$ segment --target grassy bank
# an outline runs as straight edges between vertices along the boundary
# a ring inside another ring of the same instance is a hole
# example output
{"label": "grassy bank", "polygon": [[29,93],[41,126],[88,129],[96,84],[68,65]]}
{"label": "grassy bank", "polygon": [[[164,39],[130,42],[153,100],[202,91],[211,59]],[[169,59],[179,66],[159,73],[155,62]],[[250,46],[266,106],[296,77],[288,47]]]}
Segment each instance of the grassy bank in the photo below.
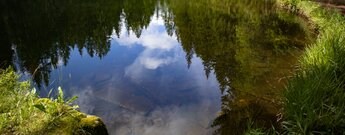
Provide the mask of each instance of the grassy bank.
{"label": "grassy bank", "polygon": [[18,82],[18,76],[11,68],[0,71],[0,134],[97,134],[107,134],[105,126],[99,118],[94,116],[89,116],[76,110],[77,106],[68,106],[75,98],[68,100],[64,100],[61,88],[59,88],[59,93],[57,99],[39,98],[37,95],[35,89],[32,89],[29,82]]}
{"label": "grassy bank", "polygon": [[[311,45],[307,48],[305,53],[300,60],[299,69],[289,81],[283,94],[283,107],[282,112],[283,116],[282,125],[282,131],[278,134],[341,134],[345,133],[345,93],[344,89],[345,73],[345,18],[337,12],[333,10],[322,8],[317,4],[309,1],[291,0],[278,0],[280,4],[293,12],[306,17],[317,27],[319,34],[315,43]],[[246,134],[262,134],[261,130],[251,130]]]}
{"label": "grassy bank", "polygon": [[291,78],[284,93],[283,112],[284,120],[283,124],[285,132],[296,134],[309,134],[313,133],[332,134],[343,134],[345,131],[345,93],[344,89],[345,73],[345,22],[344,17],[337,12],[332,10],[321,8],[318,4],[307,1],[286,0],[284,2],[287,6],[294,7],[296,11],[308,17],[319,29],[319,35],[315,43],[308,48],[300,61],[300,68],[296,75]]}
{"label": "grassy bank", "polygon": [[[280,133],[274,132],[270,132],[270,134],[345,134],[345,91],[344,87],[345,75],[345,19],[340,13],[334,10],[322,8],[318,4],[309,1],[291,0],[277,0],[284,7],[297,14],[307,17],[309,21],[315,25],[319,33],[317,40],[313,44],[308,46],[304,55],[300,58],[299,69],[290,79],[283,94],[282,112],[283,116],[282,123],[282,130]],[[267,134],[262,130],[250,130],[245,134]]]}

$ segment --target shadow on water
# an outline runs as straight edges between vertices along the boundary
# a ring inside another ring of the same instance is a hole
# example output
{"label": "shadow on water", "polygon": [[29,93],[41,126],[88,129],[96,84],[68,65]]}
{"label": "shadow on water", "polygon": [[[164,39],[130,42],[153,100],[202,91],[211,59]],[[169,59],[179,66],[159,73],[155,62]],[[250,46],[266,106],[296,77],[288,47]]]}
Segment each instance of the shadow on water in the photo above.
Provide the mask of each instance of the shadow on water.
{"label": "shadow on water", "polygon": [[[210,0],[116,0],[102,0],[98,1],[84,0],[48,0],[44,1],[14,0],[1,0],[0,5],[0,38],[1,64],[8,65],[16,65],[17,70],[31,74],[37,86],[48,85],[51,78],[51,72],[60,66],[67,66],[74,50],[78,50],[79,55],[83,56],[85,52],[91,57],[105,58],[109,53],[117,51],[111,49],[115,37],[121,39],[121,33],[133,34],[140,39],[142,35],[147,29],[155,15],[164,21],[164,30],[170,36],[176,38],[184,52],[186,61],[185,67],[192,67],[193,58],[201,59],[204,73],[207,78],[214,76],[219,85],[221,95],[221,109],[217,117],[205,129],[215,128],[215,134],[242,134],[248,126],[259,127],[265,127],[276,126],[276,115],[279,111],[279,94],[282,89],[287,77],[293,72],[297,59],[303,50],[306,42],[310,42],[312,35],[306,23],[300,18],[276,9],[273,1],[259,0],[222,0],[218,1]],[[92,83],[100,91],[92,91],[88,93],[103,93],[103,96],[117,96],[117,94],[136,96],[135,100],[130,100],[125,96],[120,98],[125,102],[116,102],[112,100],[90,96],[86,91],[82,99],[89,96],[88,103],[92,101],[94,106],[100,106],[101,114],[109,115],[124,108],[129,113],[136,113],[136,110],[143,110],[145,116],[153,117],[163,112],[185,113],[182,111],[188,111],[186,116],[191,117],[195,110],[202,111],[201,107],[186,107],[181,110],[165,107],[171,104],[181,104],[197,101],[191,96],[195,88],[192,81],[187,87],[187,83],[191,78],[179,79],[178,72],[172,68],[168,72],[175,72],[175,79],[166,79],[174,76],[170,73],[160,78],[179,86],[162,86],[155,83],[160,81],[153,71],[147,73],[152,75],[152,80],[140,80],[135,83],[125,80],[115,80],[111,75],[110,71],[106,70],[103,76],[90,74],[91,81],[87,80],[85,84]],[[105,90],[108,85],[115,88],[108,80],[117,81],[122,90],[115,94]],[[180,93],[192,93],[188,94],[174,95],[168,92],[160,92],[160,88],[173,89],[180,89]],[[123,124],[113,121],[123,121],[125,120],[106,120],[108,125]],[[154,103],[162,107],[160,111],[153,111],[155,107]],[[124,59],[114,59],[121,61],[127,58],[132,60],[131,56],[123,55]],[[154,118],[153,123],[159,123],[164,120]],[[145,101],[141,104],[129,103],[138,101]],[[125,119],[130,116],[124,115],[120,119]],[[113,73],[119,76],[124,76],[116,69],[120,73]],[[149,64],[149,68],[158,68]],[[175,98],[181,101],[169,100]],[[168,63],[166,60],[160,63]],[[158,39],[149,39],[153,41]]]}
{"label": "shadow on water", "polygon": [[[5,0],[0,2],[1,10],[1,40],[4,40],[1,47],[7,47],[2,49],[5,61],[12,61],[11,46],[15,45],[18,58],[19,68],[32,74],[35,73],[34,80],[39,86],[43,80],[46,86],[49,82],[49,75],[52,69],[57,67],[60,64],[67,65],[71,50],[77,48],[82,56],[82,49],[86,49],[88,54],[92,57],[97,56],[100,58],[104,57],[109,51],[110,47],[110,37],[113,33],[113,29],[118,34],[121,28],[121,18],[125,17],[126,25],[127,29],[131,29],[139,37],[141,30],[149,24],[150,18],[153,14],[155,9],[155,0],[138,1],[134,0],[116,0],[118,1],[103,0],[95,2],[91,1],[67,0],[29,1]],[[144,5],[142,6],[134,6],[136,5]]]}
{"label": "shadow on water", "polygon": [[168,8],[173,13],[166,13],[168,20],[174,23],[166,23],[168,30],[175,32],[184,49],[188,63],[191,64],[191,60],[193,56],[199,57],[203,62],[205,72],[207,77],[213,71],[216,76],[223,94],[221,99],[222,103],[221,112],[217,118],[216,118],[211,126],[219,128],[214,132],[217,134],[242,134],[248,127],[257,128],[262,128],[274,126],[279,129],[276,124],[279,110],[279,95],[287,78],[293,71],[295,65],[306,43],[311,41],[313,36],[312,33],[302,19],[279,10],[275,7],[273,1],[254,1],[250,0],[234,1],[230,1],[224,0],[215,2],[211,0],[205,0],[201,2],[196,0],[182,1],[184,0],[174,0],[167,4]]}

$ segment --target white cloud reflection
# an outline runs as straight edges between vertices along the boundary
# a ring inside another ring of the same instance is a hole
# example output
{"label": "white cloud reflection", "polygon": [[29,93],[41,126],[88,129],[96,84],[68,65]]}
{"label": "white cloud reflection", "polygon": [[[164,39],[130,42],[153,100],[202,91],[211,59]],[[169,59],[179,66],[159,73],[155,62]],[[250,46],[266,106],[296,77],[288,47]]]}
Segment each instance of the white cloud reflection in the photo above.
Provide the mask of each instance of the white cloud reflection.
{"label": "white cloud reflection", "polygon": [[215,112],[209,111],[216,109],[211,109],[214,105],[208,102],[201,102],[203,103],[180,106],[170,106],[162,108],[158,108],[151,112],[149,116],[144,116],[139,114],[131,115],[131,116],[126,126],[120,126],[113,131],[112,133],[120,135],[180,135],[209,135],[214,131],[210,127],[210,123],[213,119],[213,117],[204,117],[207,116],[215,116]]}
{"label": "white cloud reflection", "polygon": [[[96,65],[90,72],[86,72],[77,79],[79,83],[73,83],[75,90],[70,94],[80,96],[76,103],[80,105],[80,110],[84,112],[102,117],[108,127],[110,134],[119,135],[208,135],[214,131],[210,128],[210,124],[215,117],[220,105],[218,86],[215,76],[211,75],[209,79],[205,78],[203,67],[201,60],[197,58],[193,59],[193,63],[188,71],[184,53],[175,36],[169,36],[166,32],[162,18],[158,18],[157,20],[153,20],[147,29],[143,30],[140,39],[133,34],[127,35],[125,28],[118,39],[114,34],[112,42],[118,45],[130,47],[135,46],[142,46],[143,49],[134,61],[128,65],[120,66]],[[161,67],[162,71],[156,74],[151,72],[156,72]],[[166,66],[174,64],[172,68]],[[170,68],[169,71],[164,70]],[[168,72],[173,70],[173,73]]]}
{"label": "white cloud reflection", "polygon": [[[104,73],[104,70],[98,69],[97,71],[84,75],[79,79],[81,84],[90,84],[88,85],[79,85],[85,87],[81,88],[75,87],[72,95],[76,95],[80,97],[76,102],[80,107],[80,111],[99,116],[104,120],[108,127],[109,133],[115,135],[210,135],[214,130],[210,127],[211,121],[215,118],[220,106],[218,86],[215,76],[212,73],[208,79],[205,78],[202,62],[198,59],[192,59],[193,63],[189,70],[185,70],[177,77],[182,78],[187,78],[191,77],[189,81],[184,82],[181,84],[175,84],[171,81],[164,79],[160,80],[159,84],[168,85],[178,85],[173,89],[160,89],[160,91],[156,91],[149,89],[145,92],[142,88],[132,87],[136,84],[126,82],[117,71]],[[183,102],[160,106],[156,103],[150,101],[154,98],[165,97],[162,101],[177,100],[172,98],[180,94],[184,94],[183,99],[192,97],[196,98],[196,102]],[[91,80],[103,83],[99,86],[88,83]],[[192,88],[197,90],[185,91],[179,91],[185,89],[186,84],[188,88]],[[142,91],[146,93],[138,95],[138,91]],[[156,96],[146,96],[152,92]],[[158,83],[155,87],[159,87]],[[138,85],[143,86],[143,84]]]}
{"label": "white cloud reflection", "polygon": [[117,100],[112,98],[110,99],[104,99],[104,97],[96,97],[98,95],[89,90],[81,92],[75,94],[83,98],[79,98],[76,103],[81,106],[80,110],[88,113],[95,114],[103,118],[103,121],[107,124],[108,132],[112,135],[207,135],[211,134],[215,130],[210,127],[211,123],[215,117],[218,109],[218,105],[214,101],[210,100],[204,100],[201,102],[193,104],[173,105],[161,107],[156,108],[148,114],[138,112],[134,112],[110,103],[109,102],[105,102],[99,99],[108,100]]}
{"label": "white cloud reflection", "polygon": [[140,62],[142,64],[148,69],[155,69],[159,67],[161,65],[168,64],[172,62],[173,61],[171,57],[165,58],[167,59],[152,58],[148,57],[148,58],[141,59]]}
{"label": "white cloud reflection", "polygon": [[164,54],[175,50],[179,44],[177,40],[176,36],[170,36],[166,33],[164,24],[163,20],[160,16],[159,18],[153,20],[145,31],[144,30],[138,39],[132,31],[128,36],[125,27],[122,27],[122,31],[126,31],[120,34],[120,38],[115,36],[111,37],[121,46],[126,46],[130,47],[136,45],[140,45],[144,47],[144,51],[140,54],[132,65],[128,66],[127,74],[132,74],[132,72],[137,72],[133,69],[139,69],[143,67],[147,69],[153,70],[157,68],[162,66],[167,65],[175,61],[176,54],[166,55]]}

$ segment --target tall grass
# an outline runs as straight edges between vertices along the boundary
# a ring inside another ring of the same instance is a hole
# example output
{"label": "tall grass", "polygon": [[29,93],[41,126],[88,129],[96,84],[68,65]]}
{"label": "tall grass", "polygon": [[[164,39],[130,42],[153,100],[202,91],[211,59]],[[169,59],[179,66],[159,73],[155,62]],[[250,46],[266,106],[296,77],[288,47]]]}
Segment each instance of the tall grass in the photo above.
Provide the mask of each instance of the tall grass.
{"label": "tall grass", "polygon": [[292,0],[285,0],[286,3],[291,6],[296,6],[300,13],[308,16],[310,20],[318,26],[319,30],[319,35],[315,43],[308,47],[300,62],[299,71],[291,78],[283,95],[283,108],[284,120],[283,124],[285,133],[290,134],[341,134],[345,133],[345,91],[344,87],[345,77],[345,19],[338,13],[332,10],[320,8],[317,4],[306,1],[302,1],[297,3],[293,3]]}
{"label": "tall grass", "polygon": [[10,68],[0,71],[0,134],[64,134],[91,134],[95,131],[95,124],[90,122],[99,122],[96,125],[101,125],[100,133],[107,134],[104,124],[96,117],[89,117],[86,115],[75,110],[77,106],[72,107],[68,105],[77,98],[75,97],[69,100],[65,100],[61,88],[59,88],[59,93],[57,99],[39,98],[36,93],[36,90],[31,88],[29,82],[18,82],[18,75]]}
{"label": "tall grass", "polygon": [[[317,27],[319,34],[315,43],[311,45],[307,48],[305,53],[300,60],[299,69],[289,81],[283,94],[283,107],[282,111],[283,115],[283,123],[282,121],[283,131],[281,134],[345,134],[345,19],[340,13],[334,10],[322,8],[317,4],[309,1],[287,0],[279,0],[277,1],[288,7],[288,9],[307,17]],[[276,134],[276,132],[271,133],[256,129],[251,129],[245,134],[251,134],[255,135],[264,134]]]}

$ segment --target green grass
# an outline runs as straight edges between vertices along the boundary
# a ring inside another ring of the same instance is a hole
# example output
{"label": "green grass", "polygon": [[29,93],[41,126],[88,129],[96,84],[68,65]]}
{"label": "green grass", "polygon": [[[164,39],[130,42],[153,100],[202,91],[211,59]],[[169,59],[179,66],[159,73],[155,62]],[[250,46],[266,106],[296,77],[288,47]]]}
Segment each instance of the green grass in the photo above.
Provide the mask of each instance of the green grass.
{"label": "green grass", "polygon": [[[29,81],[22,82],[18,82],[19,76],[10,68],[7,69],[0,71],[0,134],[38,134],[36,135],[45,134],[93,134],[94,131],[101,132],[107,135],[105,127],[98,117],[85,115],[76,110],[77,106],[72,106],[68,105],[77,98],[75,97],[69,100],[64,100],[64,96],[60,87],[57,99],[39,98],[36,93],[36,90],[31,88]],[[100,124],[93,124],[96,122]]]}
{"label": "green grass", "polygon": [[260,129],[252,129],[244,133],[244,135],[266,135],[267,134],[264,130]]}
{"label": "green grass", "polygon": [[[316,26],[319,34],[315,42],[306,49],[305,53],[300,60],[298,70],[290,79],[283,94],[282,113],[283,114],[282,129],[279,134],[345,134],[345,19],[338,11],[322,8],[317,4],[309,1],[289,0],[278,0],[283,6],[292,11],[308,18],[311,23]],[[278,132],[266,132],[262,130],[249,128],[246,134],[254,135],[267,134],[275,134]]]}
{"label": "green grass", "polygon": [[268,128],[257,128],[259,127],[252,125],[254,124],[253,122],[249,122],[247,126],[247,129],[244,133],[244,135],[278,135],[280,134],[278,130],[277,131],[273,125],[272,124],[272,128],[266,129]]}
{"label": "green grass", "polygon": [[345,75],[345,19],[338,12],[320,7],[315,3],[304,1],[295,2],[292,0],[284,0],[286,6],[296,7],[296,9],[290,8],[306,16],[318,27],[319,35],[315,43],[309,46],[300,60],[300,67],[296,74],[291,78],[283,95],[283,114],[284,118],[283,125],[284,133],[289,134],[341,134],[345,133],[345,91],[344,87]]}

